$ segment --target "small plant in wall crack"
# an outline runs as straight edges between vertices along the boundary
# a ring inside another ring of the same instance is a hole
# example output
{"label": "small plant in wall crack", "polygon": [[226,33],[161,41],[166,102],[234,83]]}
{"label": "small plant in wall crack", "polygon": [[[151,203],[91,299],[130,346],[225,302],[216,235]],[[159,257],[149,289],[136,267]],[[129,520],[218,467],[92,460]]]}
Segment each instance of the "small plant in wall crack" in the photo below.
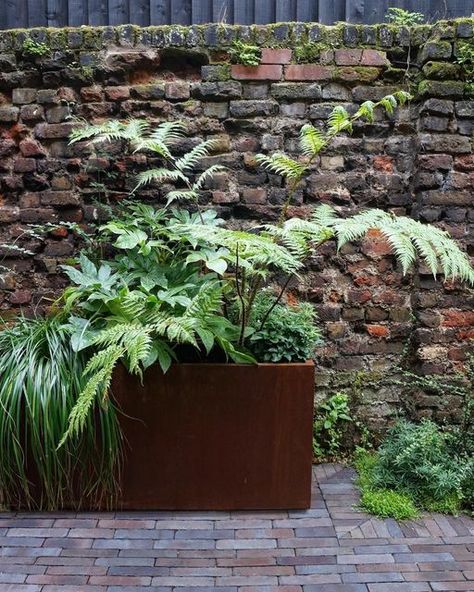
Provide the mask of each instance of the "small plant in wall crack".
{"label": "small plant in wall crack", "polygon": [[25,56],[34,57],[43,57],[50,54],[51,50],[49,46],[43,42],[39,42],[30,38],[26,38],[22,45],[22,52]]}
{"label": "small plant in wall crack", "polygon": [[240,40],[235,40],[229,50],[229,53],[232,63],[248,66],[258,66],[261,61],[261,50],[258,46],[246,43]]}

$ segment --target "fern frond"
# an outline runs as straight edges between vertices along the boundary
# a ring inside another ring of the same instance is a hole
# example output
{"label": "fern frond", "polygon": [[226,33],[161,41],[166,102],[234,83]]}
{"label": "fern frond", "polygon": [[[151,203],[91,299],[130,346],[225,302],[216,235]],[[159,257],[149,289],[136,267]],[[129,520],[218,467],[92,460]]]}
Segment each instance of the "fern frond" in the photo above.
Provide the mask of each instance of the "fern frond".
{"label": "fern frond", "polygon": [[316,155],[326,146],[326,140],[324,134],[319,130],[309,123],[302,126],[300,133],[299,143],[301,151],[305,156],[311,157]]}
{"label": "fern frond", "polygon": [[178,121],[165,122],[161,123],[150,135],[150,139],[169,147],[174,143],[182,138],[186,129],[186,127],[183,121],[177,120]]}
{"label": "fern frond", "polygon": [[185,183],[187,182],[187,178],[180,171],[163,168],[159,168],[140,172],[137,177],[137,182],[134,191],[143,186],[154,182],[162,184],[172,182],[181,181]]}
{"label": "fern frond", "polygon": [[197,145],[180,159],[176,160],[175,165],[177,169],[183,172],[193,170],[197,165],[200,159],[208,156],[210,151],[216,144],[215,140],[207,140],[202,142]]}
{"label": "fern frond", "polygon": [[328,118],[328,135],[333,136],[342,131],[352,132],[352,122],[349,114],[345,108],[338,104],[332,111]]}
{"label": "fern frond", "polygon": [[166,206],[177,200],[185,200],[189,201],[192,200],[196,201],[198,198],[198,192],[191,190],[174,190],[166,193],[167,201]]}
{"label": "fern frond", "polygon": [[194,191],[200,191],[204,186],[205,182],[213,176],[216,172],[227,170],[225,166],[221,165],[215,164],[206,169],[203,173],[200,174],[194,183],[192,187]]}
{"label": "fern frond", "polygon": [[132,143],[139,141],[142,136],[148,129],[148,124],[145,120],[130,119],[125,122],[114,120],[107,121],[101,124],[95,125],[88,125],[72,130],[70,137],[70,143],[86,140],[90,140],[94,143],[115,141],[116,140],[126,140]]}
{"label": "fern frond", "polygon": [[264,166],[268,170],[279,175],[281,175],[287,178],[296,180],[301,178],[306,171],[307,167],[282,153],[276,153],[270,156],[259,154],[256,155],[256,161]]}

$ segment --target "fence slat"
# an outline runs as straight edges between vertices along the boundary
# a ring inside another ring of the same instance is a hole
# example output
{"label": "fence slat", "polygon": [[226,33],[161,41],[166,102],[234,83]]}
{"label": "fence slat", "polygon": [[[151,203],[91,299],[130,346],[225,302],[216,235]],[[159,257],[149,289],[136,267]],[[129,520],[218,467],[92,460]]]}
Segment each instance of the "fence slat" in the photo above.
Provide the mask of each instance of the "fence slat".
{"label": "fence slat", "polygon": [[200,24],[212,21],[212,0],[192,0],[192,22],[195,24]]}
{"label": "fence slat", "polygon": [[150,23],[150,0],[134,0],[129,2],[129,8],[130,22],[142,26],[148,26]]}
{"label": "fence slat", "polygon": [[129,22],[129,4],[128,0],[108,0],[108,20],[110,25],[116,25],[125,24]]}
{"label": "fence slat", "polygon": [[129,23],[145,26],[149,25],[178,24],[184,25],[218,22],[245,24],[262,24],[281,21],[316,21],[326,24],[342,21],[371,24],[385,22],[388,6],[395,6],[422,13],[428,23],[445,18],[468,17],[474,13],[474,0],[0,0],[0,29],[48,26],[54,27],[87,25],[94,26],[115,25]]}
{"label": "fence slat", "polygon": [[300,0],[296,0],[296,20],[302,22],[308,22],[317,20],[317,1]]}
{"label": "fence slat", "polygon": [[[81,26],[88,21],[87,7],[87,3],[80,0],[69,0],[68,13],[69,16],[68,21],[68,26]],[[30,0],[30,3],[36,4],[38,0]],[[41,0],[38,2],[40,5]],[[29,13],[29,19],[31,16]]]}
{"label": "fence slat", "polygon": [[159,25],[168,24],[171,22],[169,6],[168,0],[151,0],[150,9],[150,13],[151,25]]}
{"label": "fence slat", "polygon": [[295,0],[275,0],[276,16],[275,14],[276,22],[294,21],[296,18],[295,4]]}
{"label": "fence slat", "polygon": [[255,24],[264,24],[275,21],[275,5],[274,0],[260,0],[255,3]]}
{"label": "fence slat", "polygon": [[[47,25],[47,16],[46,18],[47,9],[46,0],[28,0],[28,21],[27,26],[32,27],[42,27]],[[2,20],[1,13],[2,9],[0,6],[0,29],[1,27]],[[3,7],[6,4],[2,3]],[[79,24],[83,24],[82,22]]]}
{"label": "fence slat", "polygon": [[318,13],[318,19],[320,23],[327,24],[332,24],[337,21],[345,20],[345,0],[334,0],[330,1],[326,0],[319,0]]}
{"label": "fence slat", "polygon": [[48,0],[47,5],[47,25],[50,27],[62,27],[67,26],[68,22],[68,0]]}
{"label": "fence slat", "polygon": [[103,26],[108,24],[108,13],[107,0],[88,0],[88,23],[92,26]]}
{"label": "fence slat", "polygon": [[232,23],[233,17],[233,0],[213,0],[213,7],[212,11],[213,19],[212,17],[213,22],[217,22]]}
{"label": "fence slat", "polygon": [[234,4],[234,23],[239,24],[252,24],[254,21],[254,10],[255,4],[254,0],[237,0]]}

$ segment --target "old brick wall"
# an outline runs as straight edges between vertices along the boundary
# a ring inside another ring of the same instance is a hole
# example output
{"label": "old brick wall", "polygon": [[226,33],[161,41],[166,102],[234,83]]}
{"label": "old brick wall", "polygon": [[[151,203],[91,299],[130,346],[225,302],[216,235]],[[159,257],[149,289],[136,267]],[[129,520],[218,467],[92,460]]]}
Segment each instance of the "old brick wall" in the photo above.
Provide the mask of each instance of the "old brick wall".
{"label": "old brick wall", "polygon": [[[61,222],[95,223],[104,209],[101,205],[124,198],[132,185],[130,173],[145,167],[144,156],[124,155],[119,145],[95,154],[83,144],[68,146],[68,136],[76,116],[91,121],[107,118],[144,117],[153,121],[181,118],[188,123],[189,137],[180,148],[187,149],[203,137],[219,139],[215,154],[205,163],[222,162],[230,170],[216,176],[205,192],[205,200],[233,225],[275,218],[286,195],[281,178],[258,169],[254,159],[256,151],[295,150],[299,127],[308,120],[320,126],[336,103],[352,109],[366,99],[378,99],[396,89],[409,87],[417,95],[410,107],[390,118],[379,114],[373,125],[357,125],[352,136],[339,138],[324,155],[298,195],[292,214],[306,216],[316,204],[327,201],[348,211],[363,207],[380,207],[446,228],[473,254],[474,244],[473,152],[474,102],[467,94],[462,70],[455,60],[461,42],[474,42],[472,19],[407,29],[387,26],[323,26],[297,23],[262,26],[127,27],[87,29],[12,31],[0,33],[0,243],[27,248],[31,255],[3,247],[0,307],[4,316],[46,308],[65,283],[57,267],[76,252],[76,238]],[[360,244],[348,246],[338,255],[331,243],[311,259],[307,276],[293,288],[296,295],[315,303],[327,340],[318,353],[318,392],[368,382],[359,406],[374,424],[381,424],[404,403],[398,387],[383,387],[379,378],[387,375],[403,356],[421,373],[448,373],[462,368],[474,336],[473,292],[457,284],[435,282],[422,267],[404,278],[380,236],[370,235]],[[229,65],[226,50],[236,36],[263,46],[263,64],[256,68]],[[415,403],[419,414],[448,417],[454,414],[460,402],[450,397],[419,396]],[[23,235],[28,224],[57,223],[58,227],[43,238]],[[294,47],[308,47],[319,50],[312,63],[296,64]],[[49,50],[44,56],[33,55],[24,49],[26,36]],[[159,188],[142,192],[142,198],[163,201]]]}

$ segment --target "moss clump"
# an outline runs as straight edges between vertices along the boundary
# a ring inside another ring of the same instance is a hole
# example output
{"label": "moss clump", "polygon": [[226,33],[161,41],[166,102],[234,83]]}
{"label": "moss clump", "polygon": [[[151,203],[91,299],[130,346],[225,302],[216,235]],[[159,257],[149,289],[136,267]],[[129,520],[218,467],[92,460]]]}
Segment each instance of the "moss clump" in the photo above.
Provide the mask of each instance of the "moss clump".
{"label": "moss clump", "polygon": [[294,47],[293,52],[294,61],[299,64],[309,63],[313,63],[318,61],[323,51],[330,49],[330,48],[327,44],[319,42],[305,42]]}
{"label": "moss clump", "polygon": [[423,73],[426,78],[436,79],[438,80],[455,79],[459,78],[461,71],[460,65],[447,62],[441,62],[431,61],[426,63],[423,67]]}

